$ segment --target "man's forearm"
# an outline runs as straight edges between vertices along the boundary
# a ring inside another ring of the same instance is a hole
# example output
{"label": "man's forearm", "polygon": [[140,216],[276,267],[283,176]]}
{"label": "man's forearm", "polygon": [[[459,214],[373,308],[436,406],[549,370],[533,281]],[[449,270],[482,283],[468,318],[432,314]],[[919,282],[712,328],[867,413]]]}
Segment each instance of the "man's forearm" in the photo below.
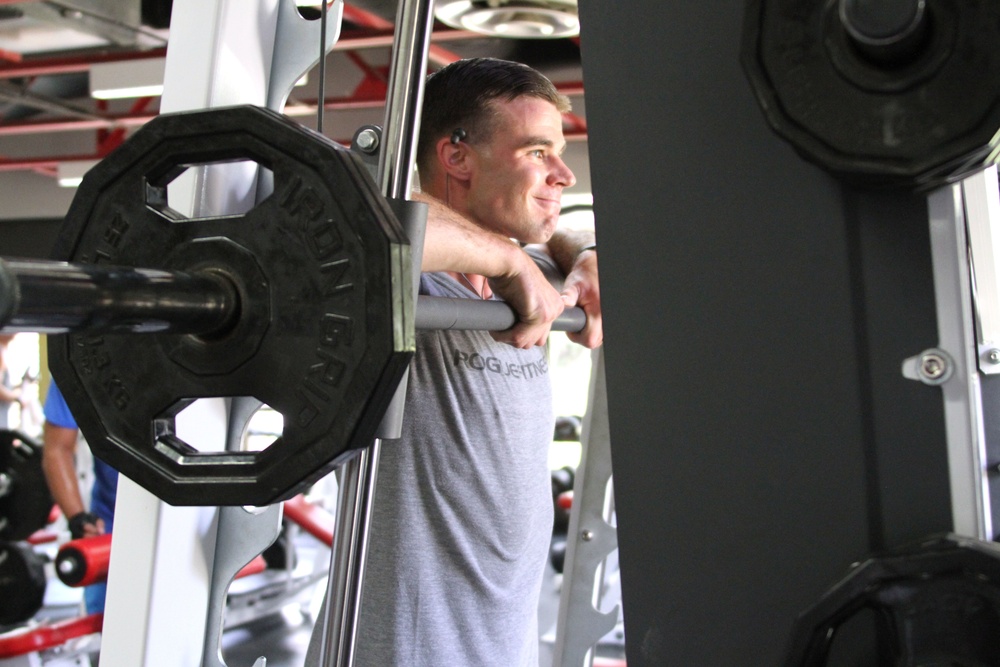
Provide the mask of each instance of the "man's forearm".
{"label": "man's forearm", "polygon": [[450,271],[481,275],[492,278],[506,275],[521,259],[518,255],[522,252],[515,242],[498,234],[483,229],[448,207],[442,202],[428,195],[415,193],[413,198],[428,205],[428,218],[421,267],[423,272]]}
{"label": "man's forearm", "polygon": [[511,239],[481,228],[450,209],[441,202],[426,195],[414,195],[416,200],[427,203],[429,207],[425,244],[421,266],[423,271],[445,271],[483,276],[489,279],[489,287],[515,310],[518,316],[518,323],[508,331],[493,333],[495,339],[523,348],[544,344],[552,322],[564,308],[562,297],[550,284],[531,258]]}
{"label": "man's forearm", "polygon": [[589,246],[595,245],[595,235],[593,231],[557,229],[545,246],[546,251],[553,259],[564,275],[568,275],[573,268],[580,254]]}
{"label": "man's forearm", "polygon": [[43,471],[53,499],[65,516],[69,518],[85,509],[76,475],[75,454],[77,431],[46,423],[44,426]]}

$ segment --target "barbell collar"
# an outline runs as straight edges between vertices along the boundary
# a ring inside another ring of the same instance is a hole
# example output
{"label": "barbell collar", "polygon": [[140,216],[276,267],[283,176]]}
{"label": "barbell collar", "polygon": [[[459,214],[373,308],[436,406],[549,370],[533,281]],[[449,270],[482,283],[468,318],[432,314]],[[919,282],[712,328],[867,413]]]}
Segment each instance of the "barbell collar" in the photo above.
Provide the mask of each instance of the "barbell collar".
{"label": "barbell collar", "polygon": [[[234,325],[240,311],[238,293],[232,282],[219,271],[184,272],[35,260],[0,260],[0,330],[10,333],[24,331],[52,334],[75,332],[97,333],[167,333],[218,336]],[[502,301],[483,301],[422,295],[418,298],[415,327],[420,330],[468,330],[505,331],[518,323],[515,311]],[[576,332],[584,328],[587,319],[581,308],[569,308],[553,322],[552,330]]]}
{"label": "barbell collar", "polygon": [[52,334],[75,332],[100,333],[162,333],[220,335],[233,325],[239,311],[236,287],[224,275],[209,270],[190,273],[128,267],[65,263],[67,262],[0,259],[0,330],[10,333],[24,331]]}

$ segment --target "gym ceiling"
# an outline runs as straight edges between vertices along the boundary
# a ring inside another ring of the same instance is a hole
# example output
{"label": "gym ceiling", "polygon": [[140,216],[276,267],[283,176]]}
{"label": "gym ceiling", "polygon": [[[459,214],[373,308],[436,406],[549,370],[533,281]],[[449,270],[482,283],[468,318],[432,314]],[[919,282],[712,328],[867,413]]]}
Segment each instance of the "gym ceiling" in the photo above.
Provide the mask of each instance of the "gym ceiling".
{"label": "gym ceiling", "polygon": [[[154,68],[163,61],[169,40],[170,0],[0,0],[0,188],[6,205],[0,208],[0,219],[56,217],[72,196],[72,189],[57,187],[58,175],[78,171],[107,154],[132,131],[159,113],[159,96],[146,94],[102,101],[91,96],[91,86],[108,75],[114,81],[116,67],[133,72]],[[326,62],[324,134],[346,144],[360,125],[383,123],[386,73],[397,6],[396,0],[355,0],[346,5],[340,38]],[[573,192],[590,193],[579,39],[575,37],[536,39],[495,37],[435,22],[428,64],[433,68],[464,57],[489,56],[516,60],[540,69],[572,100],[575,109],[565,117],[564,128],[569,145],[566,156],[579,181]],[[317,67],[289,97],[284,113],[315,129],[318,97]],[[525,0],[538,6],[540,15],[552,16],[561,10],[575,11],[576,0]],[[435,5],[439,12],[450,3],[440,0]],[[24,200],[37,200],[37,208]],[[18,193],[18,203],[9,194]]]}

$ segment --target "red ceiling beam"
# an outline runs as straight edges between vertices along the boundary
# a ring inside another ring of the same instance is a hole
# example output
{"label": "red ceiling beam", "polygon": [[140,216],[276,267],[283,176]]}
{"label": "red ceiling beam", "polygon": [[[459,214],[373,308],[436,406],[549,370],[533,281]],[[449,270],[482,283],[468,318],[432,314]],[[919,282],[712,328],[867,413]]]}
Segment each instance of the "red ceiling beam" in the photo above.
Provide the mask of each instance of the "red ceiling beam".
{"label": "red ceiling beam", "polygon": [[[344,10],[344,19],[362,27],[385,31],[394,29],[394,24],[370,12],[345,3]],[[458,55],[439,46],[435,45],[432,37],[428,50],[428,60],[438,65],[443,66],[460,59]],[[482,34],[470,33],[476,37],[483,38]]]}
{"label": "red ceiling beam", "polygon": [[0,159],[0,172],[10,171],[39,170],[55,170],[60,163],[67,162],[101,159],[97,156],[85,155],[68,155],[66,156],[54,156],[39,158],[4,158]]}
{"label": "red ceiling beam", "polygon": [[[129,114],[110,115],[104,118],[87,119],[69,118],[46,120],[31,120],[14,123],[0,123],[0,136],[26,135],[70,131],[96,130],[138,127],[155,117],[156,113],[135,113]],[[327,98],[323,107],[329,111],[334,111],[381,108],[385,102],[384,96],[369,96],[361,94],[354,96]],[[316,99],[299,100],[303,107],[292,105],[285,108],[285,114],[289,116],[303,116],[315,113]],[[556,83],[557,90],[568,96],[578,96],[583,94],[583,82]],[[567,122],[574,129],[585,130],[586,122],[572,114],[567,114]]]}
{"label": "red ceiling beam", "polygon": [[[70,73],[88,71],[92,64],[164,57],[167,48],[161,47],[139,51],[90,52],[66,57],[32,57],[0,65],[0,78],[9,78]],[[344,18],[366,30],[344,30],[334,48],[336,50],[370,48],[392,45],[393,37],[393,24],[372,13],[345,4]],[[434,32],[432,41],[451,39],[468,39],[482,36],[471,32],[444,29]],[[26,0],[0,0],[0,6],[18,4]]]}
{"label": "red ceiling beam", "polygon": [[127,51],[107,53],[94,53],[64,57],[42,57],[23,60],[19,63],[0,64],[0,78],[13,78],[46,75],[54,75],[88,71],[92,65],[100,63],[117,62],[165,57],[166,49],[161,47],[142,51]]}
{"label": "red ceiling beam", "polygon": [[[106,156],[95,152],[94,154],[76,154],[70,155],[24,158],[0,158],[0,172],[35,170],[55,170],[60,163],[83,161],[97,161],[102,159]],[[587,139],[587,132],[571,129],[564,131],[567,142],[583,141]],[[349,139],[334,140],[345,146],[350,146],[351,140]]]}
{"label": "red ceiling beam", "polygon": [[[157,58],[165,57],[166,49],[162,47],[141,51],[127,51],[83,54],[66,57],[30,57],[17,62],[0,62],[0,78],[13,78],[44,75],[54,75],[88,71],[93,64]],[[375,48],[390,48],[393,42],[393,29],[391,25],[387,28],[370,28],[358,30],[344,30],[339,40],[333,46],[333,51],[356,50]],[[432,32],[432,42],[464,41],[471,39],[480,39],[484,36],[474,32],[449,29],[439,29]],[[438,61],[449,60],[445,57],[458,57],[450,52],[440,49]]]}
{"label": "red ceiling beam", "polygon": [[69,119],[39,120],[0,124],[0,136],[40,134],[45,133],[72,131],[114,129],[121,127],[139,127],[158,115],[154,113],[132,115],[112,115],[105,118],[96,119]]}

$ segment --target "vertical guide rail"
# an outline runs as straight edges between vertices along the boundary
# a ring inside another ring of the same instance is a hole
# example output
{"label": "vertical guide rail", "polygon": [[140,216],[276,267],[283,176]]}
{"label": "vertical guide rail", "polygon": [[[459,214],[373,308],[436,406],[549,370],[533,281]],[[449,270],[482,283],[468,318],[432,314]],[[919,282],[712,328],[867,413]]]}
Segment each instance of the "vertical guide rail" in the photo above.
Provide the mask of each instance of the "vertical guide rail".
{"label": "vertical guide rail", "polygon": [[[318,664],[324,667],[350,667],[354,660],[370,522],[373,505],[381,442],[380,437],[368,448],[359,451],[342,465],[337,520],[337,538],[331,562],[327,593],[327,608]],[[409,197],[421,108],[432,19],[433,0],[402,0],[398,7],[377,182],[386,198],[403,200]],[[402,399],[406,381],[404,377],[389,412],[402,409]],[[421,248],[413,247],[414,271],[419,274]],[[398,434],[379,434],[385,437],[398,437]]]}
{"label": "vertical guide rail", "polygon": [[1000,416],[998,412],[1000,397],[1000,297],[1000,184],[997,166],[993,165],[965,178],[961,183],[965,209],[973,298],[972,324],[975,335],[973,352],[978,370],[977,381],[978,401],[976,407],[981,424],[978,432],[982,438],[975,446],[976,481],[982,494],[980,512],[983,523],[983,539],[992,540],[996,534],[994,518],[1000,510],[1000,494],[995,493],[998,482],[996,463],[1000,460]]}
{"label": "vertical guide rail", "polygon": [[391,199],[409,199],[413,168],[422,107],[423,93],[427,64],[427,54],[433,22],[433,0],[404,0],[400,3],[396,21],[395,40],[389,77],[381,152],[376,180],[384,195]]}
{"label": "vertical guide rail", "polygon": [[944,402],[949,472],[954,530],[957,534],[987,540],[992,538],[993,529],[988,504],[982,404],[978,371],[969,250],[966,232],[965,200],[961,184],[954,184],[937,189],[928,196],[928,207],[940,349],[950,355],[951,374],[941,384]]}
{"label": "vertical guide rail", "polygon": [[611,524],[613,502],[609,492],[612,476],[610,433],[603,347],[593,354],[594,360],[587,411],[581,442],[583,448],[574,483],[573,504],[568,530],[563,583],[560,597],[553,660],[553,667],[584,667],[592,664],[594,647],[602,637],[614,629],[618,616],[618,605],[605,612],[600,611],[601,595],[605,577],[605,567],[608,556],[617,549],[617,531]]}

